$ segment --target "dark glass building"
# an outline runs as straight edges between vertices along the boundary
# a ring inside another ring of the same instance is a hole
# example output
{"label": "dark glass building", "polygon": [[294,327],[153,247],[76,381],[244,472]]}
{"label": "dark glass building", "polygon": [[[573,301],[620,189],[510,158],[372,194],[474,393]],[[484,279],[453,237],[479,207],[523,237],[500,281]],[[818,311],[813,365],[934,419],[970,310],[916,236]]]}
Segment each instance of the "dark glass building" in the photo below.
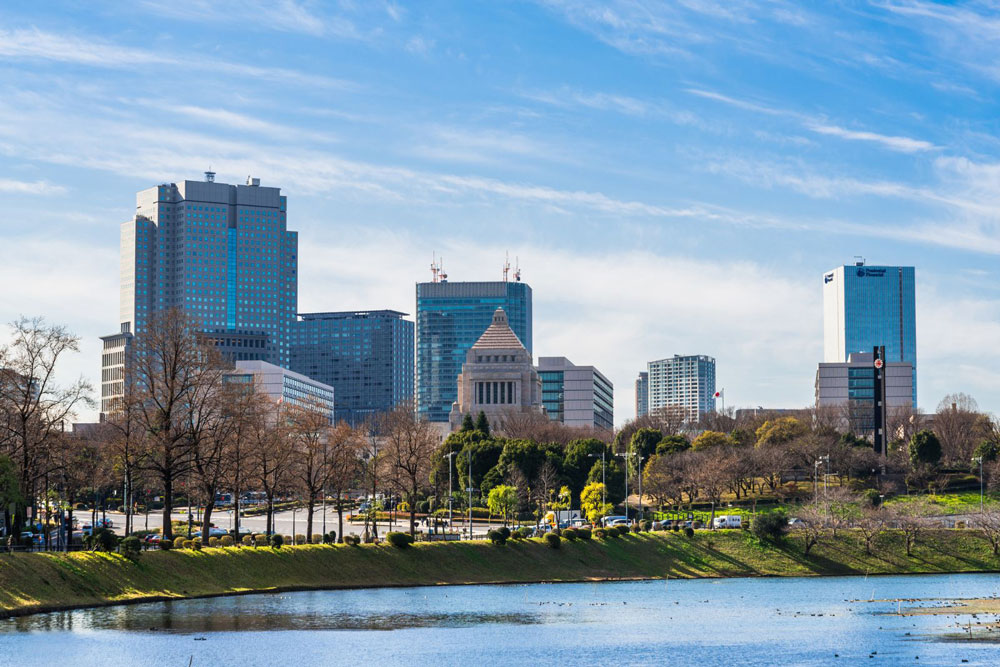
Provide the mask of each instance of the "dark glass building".
{"label": "dark glass building", "polygon": [[520,282],[453,282],[442,281],[416,284],[416,398],[418,414],[423,419],[435,422],[448,422],[452,405],[457,399],[457,381],[467,352],[492,323],[494,313],[498,307],[504,309],[510,327],[530,354],[532,350],[532,290],[527,284]]}
{"label": "dark glass building", "polygon": [[335,420],[357,425],[376,413],[390,410],[401,403],[412,400],[414,388],[413,381],[414,323],[404,319],[405,313],[390,310],[298,314],[299,320],[292,329],[290,369],[335,388]]}

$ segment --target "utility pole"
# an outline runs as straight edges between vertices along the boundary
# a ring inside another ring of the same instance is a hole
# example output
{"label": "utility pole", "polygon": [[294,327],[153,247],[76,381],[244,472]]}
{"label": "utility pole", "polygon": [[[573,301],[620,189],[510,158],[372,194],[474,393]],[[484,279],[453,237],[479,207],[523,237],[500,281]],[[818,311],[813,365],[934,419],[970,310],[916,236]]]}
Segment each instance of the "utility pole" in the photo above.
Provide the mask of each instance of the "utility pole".
{"label": "utility pole", "polygon": [[452,527],[453,511],[452,471],[453,462],[452,458],[457,452],[453,451],[446,455],[449,462],[449,494],[448,498],[449,520],[449,533]]}
{"label": "utility pole", "polygon": [[984,457],[980,456],[973,459],[974,462],[978,462],[980,467],[979,476],[980,485],[981,515],[984,514],[984,498],[983,475],[983,458]]}

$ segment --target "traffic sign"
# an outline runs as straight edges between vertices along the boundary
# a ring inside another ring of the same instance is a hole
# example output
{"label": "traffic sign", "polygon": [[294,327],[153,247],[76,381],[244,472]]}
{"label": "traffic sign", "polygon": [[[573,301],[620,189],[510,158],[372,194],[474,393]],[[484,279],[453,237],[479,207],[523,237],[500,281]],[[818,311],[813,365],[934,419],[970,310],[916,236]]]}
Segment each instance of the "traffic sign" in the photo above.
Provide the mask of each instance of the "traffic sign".
{"label": "traffic sign", "polygon": [[874,367],[877,369],[882,369],[884,365],[884,363],[882,359],[876,359],[874,362]]}

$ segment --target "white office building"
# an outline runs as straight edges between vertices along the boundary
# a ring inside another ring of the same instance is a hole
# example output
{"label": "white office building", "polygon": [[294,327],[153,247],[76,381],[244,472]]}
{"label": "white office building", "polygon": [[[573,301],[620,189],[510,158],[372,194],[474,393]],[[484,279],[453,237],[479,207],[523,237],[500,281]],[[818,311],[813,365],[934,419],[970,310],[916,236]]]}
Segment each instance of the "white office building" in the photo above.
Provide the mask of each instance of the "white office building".
{"label": "white office building", "polygon": [[698,421],[701,415],[715,410],[716,376],[716,360],[712,357],[701,355],[675,356],[647,363],[648,382],[648,411],[651,415],[661,408],[680,407],[686,411],[686,421],[693,424]]}

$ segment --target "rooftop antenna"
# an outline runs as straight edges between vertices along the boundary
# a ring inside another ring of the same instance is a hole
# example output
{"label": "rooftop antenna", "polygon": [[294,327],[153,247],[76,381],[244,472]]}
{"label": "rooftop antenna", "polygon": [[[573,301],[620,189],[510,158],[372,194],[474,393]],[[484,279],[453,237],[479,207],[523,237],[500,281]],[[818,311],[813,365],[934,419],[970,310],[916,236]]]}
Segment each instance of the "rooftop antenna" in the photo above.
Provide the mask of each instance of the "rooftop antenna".
{"label": "rooftop antenna", "polygon": [[211,165],[209,165],[209,170],[204,173],[206,183],[207,182],[214,182],[215,180],[216,173],[211,170]]}
{"label": "rooftop antenna", "polygon": [[443,268],[443,258],[440,258],[438,266],[439,270],[440,282],[447,282],[448,275]]}
{"label": "rooftop antenna", "polygon": [[436,283],[439,282],[439,278],[440,268],[437,262],[436,257],[436,253],[432,253],[432,257],[431,270],[433,278],[432,282]]}
{"label": "rooftop antenna", "polygon": [[855,266],[864,266],[865,264],[865,259],[864,257],[859,255],[855,255],[854,257],[855,261]]}
{"label": "rooftop antenna", "polygon": [[515,282],[521,282],[521,272],[519,266],[519,259],[516,255],[515,260],[515,269],[514,274]]}
{"label": "rooftop antenna", "polygon": [[505,259],[503,267],[503,281],[504,283],[508,282],[508,276],[510,269],[509,256],[509,252],[505,252]]}

